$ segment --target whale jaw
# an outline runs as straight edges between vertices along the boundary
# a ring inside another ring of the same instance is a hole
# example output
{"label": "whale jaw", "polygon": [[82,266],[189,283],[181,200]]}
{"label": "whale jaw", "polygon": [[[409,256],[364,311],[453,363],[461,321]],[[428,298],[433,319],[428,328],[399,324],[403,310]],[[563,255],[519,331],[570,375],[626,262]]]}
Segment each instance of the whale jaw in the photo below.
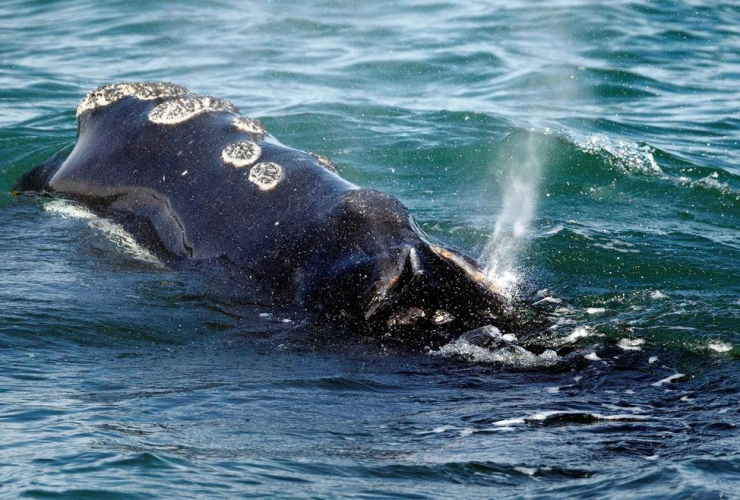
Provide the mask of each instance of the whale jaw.
{"label": "whale jaw", "polygon": [[486,283],[477,264],[462,255],[442,247],[421,242],[414,246],[406,246],[392,256],[401,265],[390,266],[381,262],[378,266],[377,278],[364,303],[366,326],[388,332],[399,337],[422,336],[424,332],[438,334],[453,334],[489,324],[508,330],[516,327],[511,304]]}
{"label": "whale jaw", "polygon": [[483,280],[481,270],[475,262],[454,251],[418,240],[392,247],[373,257],[349,259],[333,273],[331,282],[321,287],[321,292],[315,297],[324,313],[333,320],[342,322],[353,329],[377,336],[389,336],[400,339],[426,342],[434,338],[445,339],[484,325],[494,325],[506,332],[518,328],[518,320],[511,303]]}

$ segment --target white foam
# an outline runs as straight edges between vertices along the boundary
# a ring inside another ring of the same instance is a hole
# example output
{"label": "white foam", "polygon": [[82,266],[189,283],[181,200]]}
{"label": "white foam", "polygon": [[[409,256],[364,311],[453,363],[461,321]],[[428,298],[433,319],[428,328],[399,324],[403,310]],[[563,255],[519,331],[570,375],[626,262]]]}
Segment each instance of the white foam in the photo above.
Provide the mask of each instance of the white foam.
{"label": "white foam", "polygon": [[592,315],[597,315],[602,314],[607,311],[606,310],[605,308],[598,308],[595,307],[591,308],[587,308],[586,310],[587,314]]}
{"label": "white foam", "polygon": [[584,358],[590,361],[600,361],[601,359],[595,352],[591,352],[591,353],[584,355]]}
{"label": "white foam", "polygon": [[570,334],[561,340],[565,343],[573,343],[579,340],[579,339],[588,337],[592,335],[591,329],[587,326],[581,326],[583,327],[578,327]]}
{"label": "white foam", "polygon": [[79,219],[87,221],[88,226],[101,232],[104,236],[127,254],[138,260],[162,268],[166,266],[153,254],[147,249],[138,244],[131,234],[118,224],[103,218],[99,217],[86,208],[79,205],[72,201],[63,199],[56,199],[44,204],[44,209],[50,212],[55,213],[64,218],[73,219]]}
{"label": "white foam", "polygon": [[518,339],[517,339],[516,335],[512,334],[502,334],[500,338],[506,342],[512,343],[517,342]]}
{"label": "white foam", "polygon": [[491,423],[495,427],[511,427],[528,423],[545,421],[553,417],[571,415],[590,417],[596,420],[607,421],[630,421],[635,420],[639,421],[651,419],[652,417],[646,415],[624,414],[616,414],[610,415],[590,412],[568,411],[560,411],[554,410],[552,411],[545,411],[536,413],[532,415],[501,420]]}
{"label": "white foam", "polygon": [[61,199],[55,199],[44,204],[44,209],[50,212],[59,214],[63,219],[95,219],[97,216],[87,209],[69,200]]}
{"label": "white foam", "polygon": [[574,136],[573,139],[576,145],[584,151],[591,154],[597,154],[607,158],[608,161],[614,165],[629,171],[652,174],[662,174],[662,170],[655,160],[650,147],[645,145],[641,146],[633,142],[620,140],[613,142],[609,137],[604,134],[593,134],[584,138]]}
{"label": "white foam", "polygon": [[632,248],[621,248],[624,247],[629,247],[633,246],[631,243],[618,240],[612,240],[605,243],[594,243],[593,245],[604,249],[616,251],[622,253],[639,253],[639,250]]}
{"label": "white foam", "polygon": [[444,425],[439,427],[434,428],[431,432],[434,433],[441,433],[445,432],[449,430],[454,430],[455,428],[454,426],[448,425]]}
{"label": "white foam", "polygon": [[497,427],[508,427],[516,425],[521,425],[526,422],[525,418],[511,418],[513,419],[508,419],[497,421],[492,424]]}
{"label": "white foam", "polygon": [[671,383],[675,380],[682,378],[686,376],[685,374],[677,373],[675,374],[670,376],[651,384],[652,386],[659,387],[665,384],[667,384]]}
{"label": "white foam", "polygon": [[712,350],[719,353],[725,353],[730,351],[734,348],[731,344],[723,342],[717,341],[716,342],[712,342],[707,345],[708,349]]}
{"label": "white foam", "polygon": [[533,303],[533,305],[539,305],[545,303],[558,304],[562,303],[562,299],[549,296],[547,296]]}
{"label": "white foam", "polygon": [[728,184],[719,181],[719,175],[717,172],[713,172],[713,173],[703,178],[696,181],[692,182],[692,185],[709,189],[716,190],[724,194],[730,193],[732,190]]}
{"label": "white foam", "polygon": [[635,413],[643,413],[647,410],[637,406],[632,406],[628,407],[624,406],[620,406],[608,403],[603,403],[602,406],[603,407],[610,410],[620,411],[625,410]]}
{"label": "white foam", "polygon": [[661,300],[666,298],[668,297],[664,293],[659,290],[655,290],[650,293],[650,298],[654,300]]}
{"label": "white foam", "polygon": [[515,469],[514,470],[526,475],[530,476],[534,476],[538,469],[534,468],[530,468],[518,466],[513,468]]}
{"label": "white foam", "polygon": [[638,339],[621,338],[617,345],[622,349],[626,351],[638,351],[642,349],[639,347],[645,343],[644,339]]}
{"label": "white foam", "polygon": [[564,230],[566,228],[562,225],[559,224],[548,230],[543,233],[544,236],[553,236],[558,234]]}
{"label": "white foam", "polygon": [[518,345],[509,344],[497,349],[489,349],[473,344],[462,336],[434,351],[429,351],[429,355],[445,357],[461,357],[473,363],[497,363],[519,367],[533,367],[550,366],[559,361],[560,358],[555,351],[547,350],[538,356]]}

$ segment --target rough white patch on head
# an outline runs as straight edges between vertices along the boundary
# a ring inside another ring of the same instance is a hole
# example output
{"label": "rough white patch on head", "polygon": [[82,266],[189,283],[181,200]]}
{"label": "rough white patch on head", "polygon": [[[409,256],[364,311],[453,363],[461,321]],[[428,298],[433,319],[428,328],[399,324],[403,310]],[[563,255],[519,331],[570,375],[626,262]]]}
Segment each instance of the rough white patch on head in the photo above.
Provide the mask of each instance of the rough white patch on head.
{"label": "rough white patch on head", "polygon": [[87,94],[79,103],[76,112],[77,119],[86,112],[114,103],[126,97],[133,97],[143,100],[151,100],[168,97],[175,97],[185,95],[190,92],[187,88],[167,82],[144,82],[142,83],[121,83],[101,86]]}
{"label": "rough white patch on head", "polygon": [[447,311],[443,310],[437,310],[434,314],[432,321],[437,325],[448,323],[455,319],[453,315]]}
{"label": "rough white patch on head", "polygon": [[262,162],[252,167],[249,173],[249,181],[258,186],[260,190],[270,190],[277,186],[279,182],[283,179],[284,175],[283,169],[279,164],[272,162]]}
{"label": "rough white patch on head", "polygon": [[337,173],[337,168],[335,164],[328,158],[322,155],[312,152],[308,152],[312,157],[316,159],[317,163],[321,166],[332,172]]}
{"label": "rough white patch on head", "polygon": [[260,146],[253,142],[249,141],[241,141],[232,143],[226,146],[222,152],[222,159],[225,163],[237,168],[249,167],[257,162],[261,154],[261,150]]}
{"label": "rough white patch on head", "polygon": [[149,121],[158,124],[176,124],[184,122],[200,114],[210,112],[225,112],[238,113],[238,109],[233,104],[226,100],[207,96],[184,96],[161,103],[149,112]]}
{"label": "rough white patch on head", "polygon": [[241,131],[260,136],[266,135],[267,131],[266,129],[260,121],[251,118],[243,117],[237,117],[232,120],[231,124],[236,128]]}

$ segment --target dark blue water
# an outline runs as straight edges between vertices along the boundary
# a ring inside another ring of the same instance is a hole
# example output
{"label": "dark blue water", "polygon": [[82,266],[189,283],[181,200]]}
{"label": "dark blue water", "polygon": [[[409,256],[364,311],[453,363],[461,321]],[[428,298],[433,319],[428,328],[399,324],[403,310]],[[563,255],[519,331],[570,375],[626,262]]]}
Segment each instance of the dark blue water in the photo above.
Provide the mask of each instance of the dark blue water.
{"label": "dark blue water", "polygon": [[[740,364],[740,8],[731,1],[497,2],[248,2],[221,0],[113,3],[107,2],[6,0],[0,9],[0,498],[243,498],[255,496],[331,498],[730,498],[740,496]],[[283,143],[330,156],[348,181],[389,192],[409,206],[425,231],[484,260],[509,291],[551,312],[554,325],[532,346],[513,342],[501,349],[484,348],[466,337],[437,351],[415,351],[376,339],[344,336],[286,312],[248,307],[200,273],[164,266],[117,227],[64,200],[15,198],[9,193],[16,177],[75,140],[77,101],[99,84],[138,80],[168,80],[233,101],[247,115],[259,117]]]}

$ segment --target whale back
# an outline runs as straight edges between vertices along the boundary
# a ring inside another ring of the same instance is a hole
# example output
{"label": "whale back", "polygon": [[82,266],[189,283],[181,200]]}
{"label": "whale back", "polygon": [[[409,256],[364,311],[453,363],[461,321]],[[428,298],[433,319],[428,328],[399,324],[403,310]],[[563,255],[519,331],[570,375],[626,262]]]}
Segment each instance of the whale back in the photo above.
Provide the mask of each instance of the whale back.
{"label": "whale back", "polygon": [[320,163],[322,158],[283,145],[265,131],[261,123],[240,116],[236,107],[224,100],[192,94],[182,87],[166,84],[149,84],[159,86],[143,96],[135,91],[117,96],[113,85],[112,97],[95,97],[108,89],[104,86],[88,95],[78,106],[79,133],[75,147],[49,180],[48,189],[80,198],[91,204],[115,213],[129,215],[152,227],[168,252],[180,256],[201,259],[222,257],[258,269],[265,259],[274,260],[274,248],[293,249],[310,228],[320,224],[344,194],[357,188]]}

